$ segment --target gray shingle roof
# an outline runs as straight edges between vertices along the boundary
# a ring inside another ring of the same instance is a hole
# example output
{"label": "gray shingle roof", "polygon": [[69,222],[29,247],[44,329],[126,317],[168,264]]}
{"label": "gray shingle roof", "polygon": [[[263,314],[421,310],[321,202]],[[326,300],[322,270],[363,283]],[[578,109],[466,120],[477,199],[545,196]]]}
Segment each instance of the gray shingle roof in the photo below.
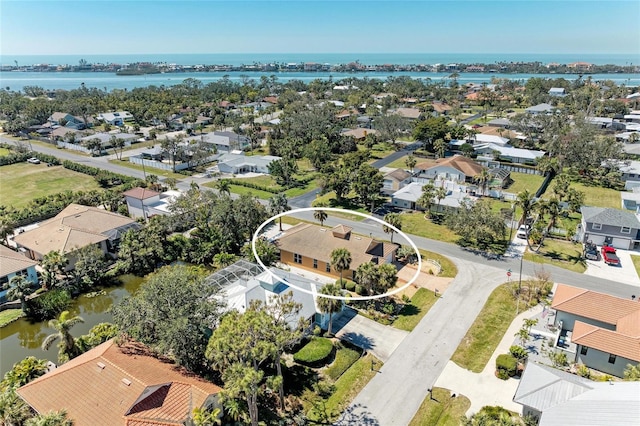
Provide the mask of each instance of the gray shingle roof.
{"label": "gray shingle roof", "polygon": [[581,209],[582,216],[587,223],[599,223],[604,225],[624,227],[635,229],[640,229],[640,223],[634,214],[626,211],[610,208],[584,206]]}

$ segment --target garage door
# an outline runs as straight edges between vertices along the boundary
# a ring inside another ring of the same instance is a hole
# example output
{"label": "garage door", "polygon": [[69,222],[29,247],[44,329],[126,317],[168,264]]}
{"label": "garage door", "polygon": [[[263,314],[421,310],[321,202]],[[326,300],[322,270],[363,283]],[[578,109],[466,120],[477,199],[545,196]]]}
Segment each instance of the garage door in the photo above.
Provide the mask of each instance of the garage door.
{"label": "garage door", "polygon": [[629,239],[619,238],[613,238],[612,243],[611,245],[616,248],[621,249],[629,249],[630,247],[630,241]]}
{"label": "garage door", "polygon": [[587,234],[586,242],[592,241],[591,242],[597,245],[601,245],[604,243],[605,237],[600,235]]}

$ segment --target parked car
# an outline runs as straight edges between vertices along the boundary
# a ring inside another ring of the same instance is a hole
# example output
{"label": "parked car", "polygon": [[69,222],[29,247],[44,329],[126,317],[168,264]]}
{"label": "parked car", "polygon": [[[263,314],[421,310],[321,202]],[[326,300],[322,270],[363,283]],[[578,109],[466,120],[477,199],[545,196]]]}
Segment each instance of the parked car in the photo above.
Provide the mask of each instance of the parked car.
{"label": "parked car", "polygon": [[588,242],[584,244],[583,255],[586,259],[591,260],[599,260],[598,249],[597,251],[597,246],[591,242]]}
{"label": "parked car", "polygon": [[32,157],[28,159],[27,158],[27,162],[33,164],[40,164],[40,160],[38,158]]}
{"label": "parked car", "polygon": [[614,265],[618,266],[620,264],[620,260],[616,254],[616,250],[612,247],[607,245],[603,245],[601,249],[602,256],[605,263],[609,265]]}
{"label": "parked car", "polygon": [[516,234],[517,238],[526,239],[527,239],[529,233],[529,229],[530,229],[528,225],[521,225],[518,229],[517,233]]}

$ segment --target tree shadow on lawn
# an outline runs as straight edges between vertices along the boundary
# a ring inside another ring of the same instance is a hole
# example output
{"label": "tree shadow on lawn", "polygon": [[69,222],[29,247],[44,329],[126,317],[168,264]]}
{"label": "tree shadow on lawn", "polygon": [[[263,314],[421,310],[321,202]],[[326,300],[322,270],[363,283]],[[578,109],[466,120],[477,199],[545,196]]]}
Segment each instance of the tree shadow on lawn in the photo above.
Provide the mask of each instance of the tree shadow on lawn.
{"label": "tree shadow on lawn", "polygon": [[555,250],[550,251],[546,251],[537,253],[544,257],[548,257],[551,259],[558,261],[566,262],[579,265],[586,267],[586,262],[584,258],[580,255],[570,255],[564,252],[559,252]]}
{"label": "tree shadow on lawn", "polygon": [[339,338],[345,340],[351,344],[360,348],[366,351],[370,351],[376,346],[373,340],[366,336],[360,333],[348,332],[344,334]]}
{"label": "tree shadow on lawn", "polygon": [[291,394],[300,397],[306,389],[312,389],[313,385],[319,381],[319,374],[312,368],[296,364],[291,366],[284,369],[283,374],[285,390],[285,394]]}
{"label": "tree shadow on lawn", "polygon": [[420,308],[412,304],[407,304],[400,310],[399,315],[402,316],[413,316],[417,315],[421,312]]}

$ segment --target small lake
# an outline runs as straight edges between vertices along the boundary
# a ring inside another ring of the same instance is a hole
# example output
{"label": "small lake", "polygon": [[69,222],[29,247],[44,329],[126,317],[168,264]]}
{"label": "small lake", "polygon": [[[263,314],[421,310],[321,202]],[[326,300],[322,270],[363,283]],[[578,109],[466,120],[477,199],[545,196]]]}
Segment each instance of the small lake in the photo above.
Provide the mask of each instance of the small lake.
{"label": "small lake", "polygon": [[[0,380],[13,365],[28,356],[34,356],[41,359],[46,359],[57,363],[57,342],[47,351],[41,350],[41,344],[46,336],[55,332],[47,325],[48,321],[32,323],[24,318],[0,329]],[[105,293],[94,297],[87,297],[83,295],[74,300],[69,310],[73,316],[78,315],[84,319],[84,323],[75,325],[70,331],[75,338],[85,334],[95,325],[102,322],[112,322],[111,314],[107,312],[111,306],[120,302],[125,296],[134,294],[143,282],[143,278],[130,275],[120,276],[121,286],[105,288]]]}

